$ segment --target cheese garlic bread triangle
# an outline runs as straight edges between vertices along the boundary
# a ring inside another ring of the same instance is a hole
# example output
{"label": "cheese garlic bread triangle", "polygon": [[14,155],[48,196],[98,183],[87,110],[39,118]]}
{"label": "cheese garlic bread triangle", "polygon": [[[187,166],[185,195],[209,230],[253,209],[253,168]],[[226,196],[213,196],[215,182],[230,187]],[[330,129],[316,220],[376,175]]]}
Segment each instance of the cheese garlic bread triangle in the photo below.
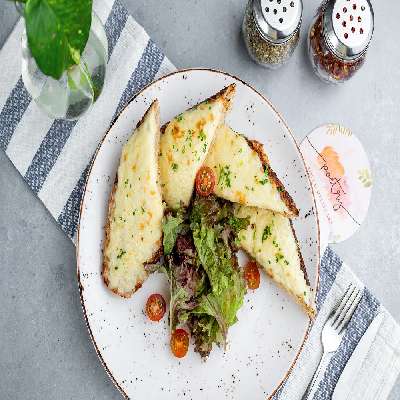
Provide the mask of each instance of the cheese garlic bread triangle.
{"label": "cheese garlic bread triangle", "polygon": [[235,132],[229,126],[223,125],[218,128],[213,144],[205,161],[205,165],[213,169],[218,180],[214,191],[216,195],[227,200],[249,206],[253,206],[274,211],[290,217],[298,216],[298,210],[293,200],[275,173],[270,166],[262,144],[256,141],[250,141],[243,136]]}
{"label": "cheese garlic bread triangle", "polygon": [[110,197],[107,223],[105,231],[103,270],[103,278],[108,288],[122,297],[130,297],[142,284],[148,275],[145,269],[145,264],[156,262],[161,254],[162,230],[162,219],[164,210],[159,182],[158,154],[159,150],[160,126],[158,101],[155,101],[148,110],[131,137],[123,147],[115,183]]}
{"label": "cheese garlic bread triangle", "polygon": [[161,135],[160,146],[160,155],[159,159],[163,196],[168,206],[172,209],[176,209],[182,205],[188,207],[193,192],[196,173],[204,161],[214,138],[217,127],[224,122],[225,115],[229,108],[230,101],[235,91],[235,85],[232,84],[210,98],[177,116],[165,126]]}
{"label": "cheese garlic bread triangle", "polygon": [[247,228],[239,233],[239,246],[255,259],[272,279],[286,290],[293,295],[311,317],[316,313],[313,304],[313,298],[304,263],[293,227],[290,219],[280,214],[267,210],[263,210],[259,208],[235,205],[235,216],[242,218],[249,218],[249,224]]}

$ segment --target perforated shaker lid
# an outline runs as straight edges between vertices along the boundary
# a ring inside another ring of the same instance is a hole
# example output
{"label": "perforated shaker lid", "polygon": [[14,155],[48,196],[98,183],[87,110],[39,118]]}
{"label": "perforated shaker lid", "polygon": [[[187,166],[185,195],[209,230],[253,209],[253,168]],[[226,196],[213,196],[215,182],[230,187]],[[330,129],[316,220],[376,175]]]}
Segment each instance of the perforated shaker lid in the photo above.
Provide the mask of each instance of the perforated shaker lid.
{"label": "perforated shaker lid", "polygon": [[253,0],[253,4],[252,4],[254,16],[260,32],[266,39],[276,43],[282,43],[289,39],[297,29],[301,21],[303,7],[302,0]]}
{"label": "perforated shaker lid", "polygon": [[328,243],[335,243],[343,241],[350,237],[358,230],[365,218],[369,207],[372,185],[372,177],[369,162],[362,144],[349,129],[337,124],[327,124],[313,130],[301,143],[300,149],[305,160],[314,192],[320,224],[321,250],[324,250]]}
{"label": "perforated shaker lid", "polygon": [[372,37],[374,28],[374,14],[372,6],[369,0],[328,0],[325,6],[324,17],[324,34],[325,40],[328,46],[333,53],[340,58],[347,60],[351,60],[357,58],[365,52],[368,47]]}

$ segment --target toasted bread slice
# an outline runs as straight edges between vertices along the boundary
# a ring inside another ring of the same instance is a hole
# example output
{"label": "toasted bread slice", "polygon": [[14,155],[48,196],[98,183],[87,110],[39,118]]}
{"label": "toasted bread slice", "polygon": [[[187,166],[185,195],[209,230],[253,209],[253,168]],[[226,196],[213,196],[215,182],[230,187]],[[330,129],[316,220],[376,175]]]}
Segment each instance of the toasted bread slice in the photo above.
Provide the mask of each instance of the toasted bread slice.
{"label": "toasted bread slice", "polygon": [[233,131],[230,127],[223,125],[218,128],[213,144],[205,161],[205,165],[213,169],[217,178],[217,183],[214,191],[216,195],[227,200],[245,205],[268,209],[290,217],[297,216],[299,212],[293,200],[269,164],[268,159],[263,149],[263,145],[256,141],[250,141],[243,136]]}
{"label": "toasted bread slice", "polygon": [[182,205],[188,206],[193,192],[196,173],[203,163],[214,138],[217,127],[223,122],[236,86],[232,84],[224,89],[214,96],[206,100],[176,117],[166,125],[160,141],[160,172],[164,199],[170,208],[177,209]]}
{"label": "toasted bread slice", "polygon": [[138,125],[132,136],[123,147],[116,179],[109,202],[108,218],[105,231],[103,270],[103,278],[108,288],[122,297],[130,297],[142,284],[148,275],[145,269],[145,264],[155,262],[161,254],[162,232],[162,219],[164,210],[159,182],[158,156],[159,148],[160,129],[159,108],[158,101],[154,101]]}
{"label": "toasted bread slice", "polygon": [[239,246],[244,250],[259,263],[269,276],[286,290],[293,295],[311,317],[315,316],[315,310],[313,304],[313,297],[304,263],[299,246],[291,220],[281,214],[253,207],[235,205],[235,215],[242,218],[249,218],[249,227],[239,233]]}

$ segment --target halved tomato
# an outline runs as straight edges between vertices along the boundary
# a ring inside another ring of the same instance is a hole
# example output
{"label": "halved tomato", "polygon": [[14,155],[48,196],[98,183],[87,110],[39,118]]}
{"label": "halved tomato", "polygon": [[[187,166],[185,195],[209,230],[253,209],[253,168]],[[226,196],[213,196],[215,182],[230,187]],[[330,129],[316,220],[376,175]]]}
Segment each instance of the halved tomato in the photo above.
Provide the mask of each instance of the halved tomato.
{"label": "halved tomato", "polygon": [[146,313],[149,319],[156,322],[161,320],[163,317],[166,311],[166,303],[162,295],[160,294],[153,294],[149,296],[149,297],[146,304]]}
{"label": "halved tomato", "polygon": [[189,336],[187,332],[183,329],[176,329],[172,334],[170,344],[172,353],[178,358],[182,358],[183,357],[187,354],[189,345]]}
{"label": "halved tomato", "polygon": [[249,261],[246,265],[244,269],[244,277],[247,283],[248,288],[253,290],[259,288],[260,282],[260,274],[258,266],[256,262],[254,261]]}
{"label": "halved tomato", "polygon": [[213,192],[215,187],[216,179],[214,172],[211,168],[206,166],[202,166],[197,173],[196,178],[196,190],[199,195],[204,197],[209,195]]}

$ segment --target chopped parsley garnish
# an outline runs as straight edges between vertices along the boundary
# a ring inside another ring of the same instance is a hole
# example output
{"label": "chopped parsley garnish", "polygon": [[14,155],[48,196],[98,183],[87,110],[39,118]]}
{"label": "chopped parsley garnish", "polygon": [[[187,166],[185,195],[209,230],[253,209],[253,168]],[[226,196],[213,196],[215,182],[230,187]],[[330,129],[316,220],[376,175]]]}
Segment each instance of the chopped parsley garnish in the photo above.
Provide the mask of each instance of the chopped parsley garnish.
{"label": "chopped parsley garnish", "polygon": [[171,167],[173,171],[176,171],[178,168],[178,164],[174,163],[172,163]]}
{"label": "chopped parsley garnish", "polygon": [[283,192],[284,190],[282,186],[278,186],[277,190],[279,191],[277,192]]}
{"label": "chopped parsley garnish", "polygon": [[276,253],[275,255],[275,259],[277,263],[284,258],[283,254],[279,253]]}
{"label": "chopped parsley garnish", "polygon": [[271,235],[272,234],[271,229],[271,227],[267,225],[264,229],[262,236],[262,242],[263,242],[268,239]]}
{"label": "chopped parsley garnish", "polygon": [[145,210],[143,206],[141,206],[141,211],[143,215],[145,212]]}
{"label": "chopped parsley garnish", "polygon": [[121,259],[123,255],[127,254],[126,253],[126,251],[122,249],[121,248],[117,256],[117,259]]}
{"label": "chopped parsley garnish", "polygon": [[182,114],[178,116],[177,115],[176,119],[179,123],[180,122],[183,120],[183,115]]}
{"label": "chopped parsley garnish", "polygon": [[185,141],[189,143],[189,146],[190,148],[192,144],[193,132],[191,129],[189,129],[186,134]]}
{"label": "chopped parsley garnish", "polygon": [[256,180],[259,184],[264,185],[268,183],[269,181],[269,170],[267,165],[265,168],[264,166],[264,171],[262,179],[257,179],[257,177],[255,177]]}
{"label": "chopped parsley garnish", "polygon": [[222,188],[225,186],[230,188],[231,186],[231,174],[230,167],[227,165],[223,166],[219,165],[219,172],[218,185]]}
{"label": "chopped parsley garnish", "polygon": [[203,143],[203,148],[202,149],[203,153],[206,153],[207,151],[207,142]]}
{"label": "chopped parsley garnish", "polygon": [[201,141],[204,141],[206,138],[206,136],[203,130],[200,131],[198,136]]}
{"label": "chopped parsley garnish", "polygon": [[129,182],[129,179],[126,179],[124,182],[125,186],[127,186]]}
{"label": "chopped parsley garnish", "polygon": [[137,210],[135,208],[132,212],[132,215],[135,216]]}

